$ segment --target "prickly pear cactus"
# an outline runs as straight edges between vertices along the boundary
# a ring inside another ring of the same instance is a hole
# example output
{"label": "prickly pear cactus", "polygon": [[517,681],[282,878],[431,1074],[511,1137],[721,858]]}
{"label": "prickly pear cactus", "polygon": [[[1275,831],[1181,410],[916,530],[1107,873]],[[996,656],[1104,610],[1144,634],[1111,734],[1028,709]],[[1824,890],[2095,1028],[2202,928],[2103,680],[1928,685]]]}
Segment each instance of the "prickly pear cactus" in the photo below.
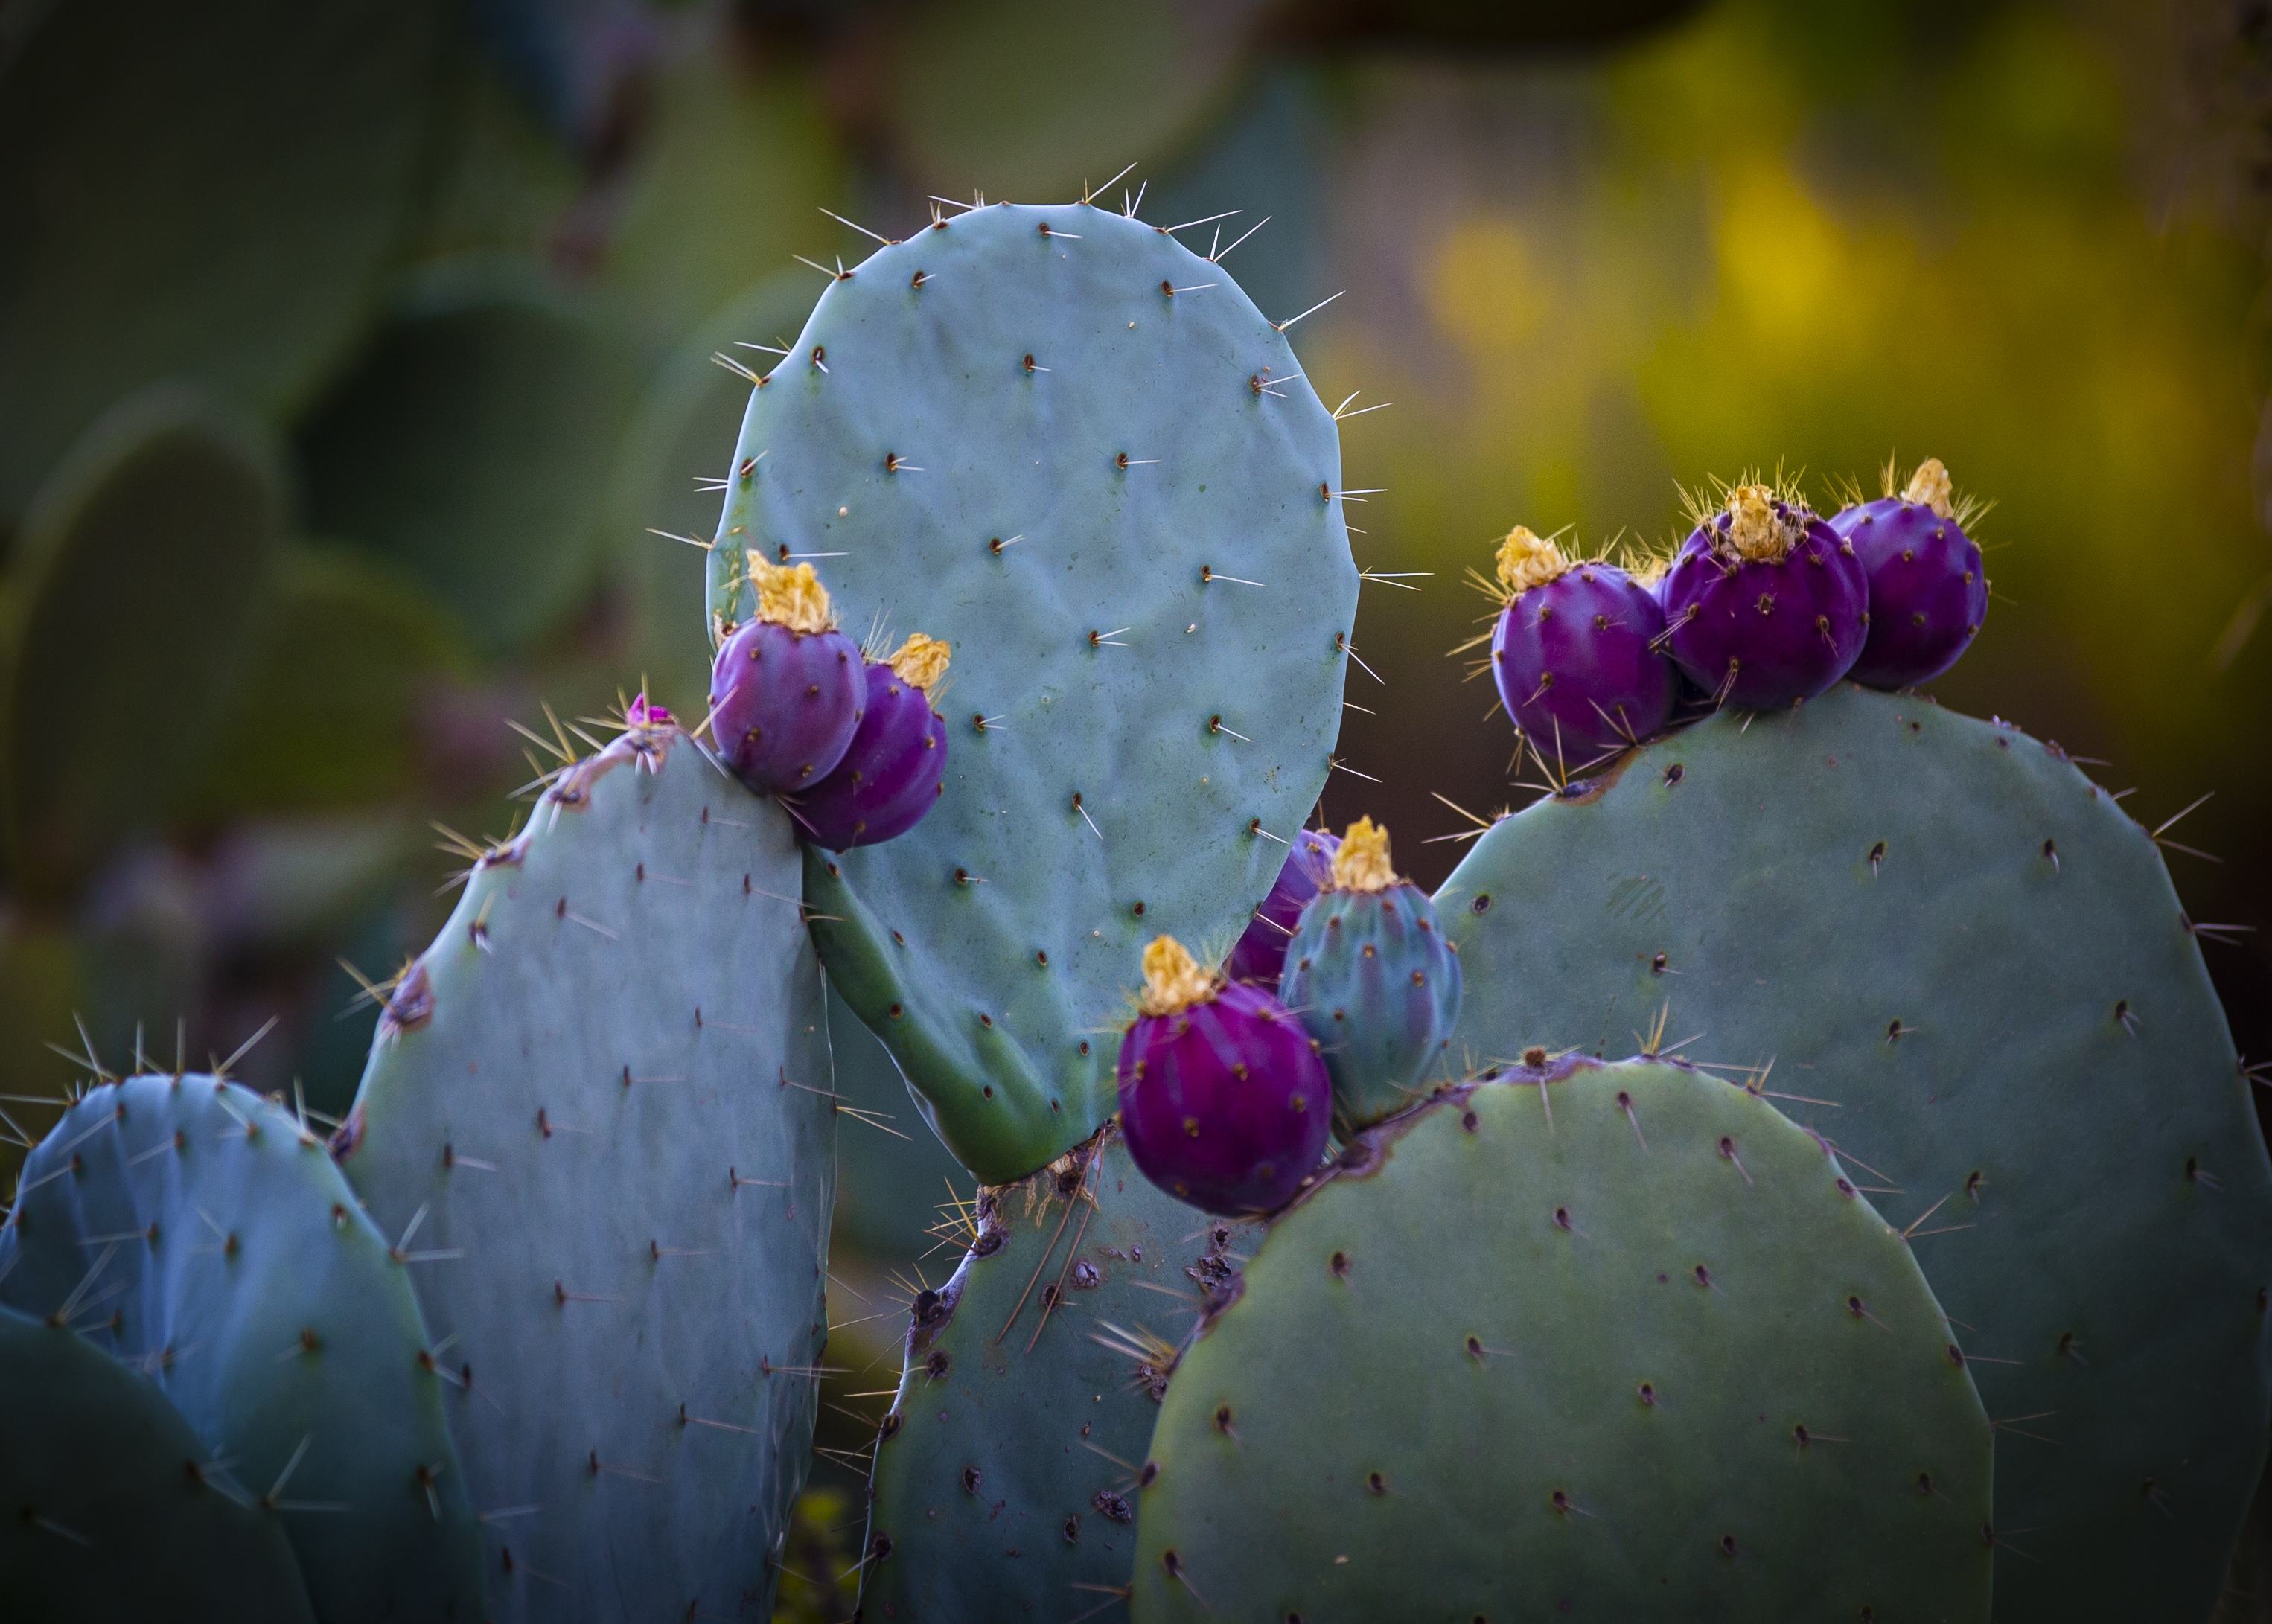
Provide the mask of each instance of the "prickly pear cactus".
{"label": "prickly pear cactus", "polygon": [[1911,1230],[1929,1280],[1965,1336],[1989,1412],[2000,1419],[1996,1521],[2014,1550],[1998,1561],[1997,1614],[2009,1624],[2087,1616],[2201,1618],[2214,1602],[2264,1453],[2268,1397],[2265,1286],[2272,1281],[2272,1175],[2221,1011],[2153,839],[2057,750],[2015,730],[1843,685],[1792,713],[1718,716],[1627,756],[1599,778],[1497,824],[1437,894],[1470,987],[1461,1043],[1489,1059],[1538,1045],[1616,1050],[1670,1008],[1664,1034],[1761,1085],[1790,1116],[1832,1141],[1885,1211]]}
{"label": "prickly pear cactus", "polygon": [[830,286],[787,357],[752,395],[731,468],[709,577],[714,636],[750,617],[749,561],[816,556],[848,630],[924,631],[953,645],[952,688],[938,703],[954,729],[943,797],[920,825],[893,841],[833,856],[808,852],[805,895],[832,979],[929,1100],[941,1137],[983,1180],[1020,1179],[1088,1136],[1113,1110],[1112,1047],[1095,1036],[1118,1011],[1127,966],[1155,933],[1227,946],[1272,881],[1328,769],[1356,586],[1341,512],[1337,434],[1286,343],[1222,270],[1155,227],[1095,207],[1000,205],[960,213],[872,255]]}
{"label": "prickly pear cactus", "polygon": [[1113,1129],[1018,1185],[981,1190],[971,1246],[950,1281],[915,1300],[901,1386],[875,1449],[863,1617],[1063,1620],[1095,1603],[1089,1592],[1125,1583],[1135,1546],[1136,1480],[1176,1353],[1200,1309],[1232,1275],[1258,1232],[1202,1214],[1161,1194],[1135,1167]]}
{"label": "prickly pear cactus", "polygon": [[259,1506],[214,1463],[212,1452],[150,1381],[123,1367],[67,1326],[50,1326],[0,1307],[0,1495],[12,1514],[0,1519],[0,1565],[11,1615],[26,1618],[231,1620],[248,1624],[313,1624],[314,1617],[278,1515]]}
{"label": "prickly pear cactus", "polygon": [[1671,1063],[1568,1061],[1461,1088],[1359,1137],[1310,1195],[1272,1225],[1229,1305],[1217,1311],[1174,1375],[1147,1462],[1131,1612],[1133,1620],[1584,1617],[1622,1620],[1987,1619],[1992,1432],[1953,1332],[1905,1247],[1822,1147],[1754,1095]]}
{"label": "prickly pear cactus", "polygon": [[421,1300],[460,1384],[451,1417],[488,1537],[489,1615],[495,1620],[766,1614],[781,1530],[807,1468],[818,1359],[826,1337],[822,1286],[835,1142],[819,974],[798,916],[796,847],[780,808],[742,790],[668,723],[639,727],[554,779],[524,836],[479,862],[444,931],[392,991],[340,1154],[349,1177],[415,1271]]}
{"label": "prickly pear cactus", "polygon": [[26,1159],[18,1203],[0,1236],[0,1303],[78,1333],[149,1378],[289,1537],[315,1612],[327,1621],[420,1617],[474,1622],[481,1617],[480,1541],[444,1405],[444,1388],[404,1263],[364,1213],[320,1141],[295,1114],[235,1084],[194,1074],[135,1076],[89,1089]]}

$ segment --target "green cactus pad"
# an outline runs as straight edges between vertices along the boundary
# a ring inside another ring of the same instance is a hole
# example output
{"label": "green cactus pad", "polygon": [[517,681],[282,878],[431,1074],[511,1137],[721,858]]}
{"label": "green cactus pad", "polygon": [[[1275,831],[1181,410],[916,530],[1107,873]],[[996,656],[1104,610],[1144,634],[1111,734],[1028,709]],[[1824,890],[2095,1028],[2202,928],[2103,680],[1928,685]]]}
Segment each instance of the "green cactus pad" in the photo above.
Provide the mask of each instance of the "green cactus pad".
{"label": "green cactus pad", "polygon": [[2150,837],[2051,745],[1903,697],[1842,687],[1791,713],[1715,716],[1492,828],[1437,896],[1470,989],[1460,1043],[1487,1059],[1529,1046],[1621,1048],[1670,1002],[1667,1035],[1713,1062],[1773,1069],[1763,1084],[1791,1118],[1831,1139],[1887,1213],[1910,1227],[1938,1297],[1967,1330],[1984,1402],[2000,1420],[1996,1516],[2019,1555],[1998,1558],[1997,1616],[2008,1624],[2089,1617],[2201,1618],[2213,1604],[2265,1452],[2268,1380],[2264,1287],[2272,1280],[2272,1181],[2246,1084],[2186,918]]}
{"label": "green cactus pad", "polygon": [[418,199],[422,164],[433,135],[451,8],[437,0],[349,0],[313,7],[286,0],[247,0],[222,8],[190,8],[155,0],[64,0],[11,16],[0,78],[0,238],[10,245],[6,294],[0,297],[0,517],[17,518],[69,442],[122,396],[157,379],[190,376],[251,410],[282,414],[301,405],[360,332]]}
{"label": "green cactus pad", "polygon": [[458,629],[437,598],[353,548],[339,546],[289,546],[278,555],[273,605],[183,797],[190,811],[213,817],[365,807],[391,801],[420,775],[426,747],[422,725],[435,689],[469,665]]}
{"label": "green cactus pad", "polygon": [[489,1615],[497,1620],[766,1615],[780,1538],[808,1465],[818,1359],[826,1339],[823,1289],[834,1136],[820,976],[798,917],[796,849],[785,816],[736,785],[681,733],[639,727],[554,780],[521,838],[478,864],[450,921],[392,993],[340,1154],[376,1220],[415,1258],[421,1301],[466,1389],[452,1396],[452,1419],[488,1537]]}
{"label": "green cactus pad", "polygon": [[1147,1470],[1131,1613],[1137,1624],[1189,1619],[1790,1620],[1986,1620],[1992,1434],[1951,1331],[1909,1251],[1816,1142],[1748,1092],[1670,1063],[1567,1062],[1459,1089],[1359,1136],[1314,1191],[1272,1225],[1233,1300],[1186,1352],[1162,1406]]}
{"label": "green cactus pad", "polygon": [[962,213],[876,253],[828,288],[787,359],[750,399],[712,561],[710,609],[729,622],[750,614],[746,555],[814,555],[848,631],[928,632],[955,651],[940,708],[952,723],[944,795],[922,824],[893,841],[807,862],[805,896],[831,978],[929,1100],[942,1139],[983,1181],[1020,1179],[1087,1136],[1115,1108],[1110,1024],[1142,942],[1164,930],[1192,943],[1232,939],[1271,883],[1328,769],[1357,581],[1342,521],[1337,435],[1285,341],[1222,270],[1155,227],[1092,206],[1000,206]]}
{"label": "green cactus pad", "polygon": [[969,1188],[968,1175],[945,1149],[920,1114],[894,1061],[841,998],[830,998],[828,1024],[836,1091],[871,1121],[847,1124],[840,1135],[833,1237],[880,1263],[901,1263],[932,1252],[929,1231],[953,1190]]}
{"label": "green cactus pad", "polygon": [[472,642],[491,655],[513,650],[556,622],[592,584],[602,538],[598,519],[617,436],[632,406],[632,376],[605,332],[534,272],[501,272],[476,264],[430,272],[300,428],[299,443],[307,473],[309,519],[318,530],[366,545],[423,578],[452,607]]}
{"label": "green cactus pad", "polygon": [[283,504],[272,458],[257,437],[201,394],[163,385],[129,400],[89,429],[41,489],[17,546],[22,585],[13,601],[16,626],[0,681],[0,815],[12,882],[36,895],[67,898],[96,865],[143,823],[162,821],[221,705],[265,601]]}
{"label": "green cactus pad", "polygon": [[26,1619],[232,1620],[235,1624],[313,1624],[314,1616],[278,1514],[258,1507],[213,1461],[212,1453],[157,1389],[72,1331],[0,1308],[0,1587],[12,1616]]}
{"label": "green cactus pad", "polygon": [[193,1074],[135,1076],[89,1089],[26,1159],[16,1206],[0,1236],[0,1304],[76,1332],[151,1378],[238,1481],[280,1520],[317,1613],[331,1624],[419,1616],[475,1624],[481,1615],[480,1543],[411,1280],[317,1138],[295,1114],[235,1084]]}
{"label": "green cactus pad", "polygon": [[901,1382],[875,1453],[862,1614],[868,1619],[1026,1620],[1060,1624],[1096,1603],[1093,1590],[1125,1583],[1135,1546],[1136,1478],[1159,1411],[1157,1395],[1202,1303],[1232,1275],[1256,1233],[1170,1199],[1139,1173],[1113,1129],[1019,1185],[982,1190],[975,1242],[948,1282],[915,1300]]}

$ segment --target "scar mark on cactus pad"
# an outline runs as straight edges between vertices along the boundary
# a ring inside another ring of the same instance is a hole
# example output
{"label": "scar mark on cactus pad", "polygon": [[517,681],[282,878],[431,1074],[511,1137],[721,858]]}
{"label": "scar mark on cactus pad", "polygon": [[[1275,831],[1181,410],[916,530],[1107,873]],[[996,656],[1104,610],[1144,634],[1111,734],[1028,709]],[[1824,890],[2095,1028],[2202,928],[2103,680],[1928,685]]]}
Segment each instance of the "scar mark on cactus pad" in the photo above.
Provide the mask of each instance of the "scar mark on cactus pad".
{"label": "scar mark on cactus pad", "polygon": [[1663,884],[1648,875],[1625,876],[1614,883],[1605,910],[1611,916],[1640,924],[1651,923],[1663,916],[1668,906]]}

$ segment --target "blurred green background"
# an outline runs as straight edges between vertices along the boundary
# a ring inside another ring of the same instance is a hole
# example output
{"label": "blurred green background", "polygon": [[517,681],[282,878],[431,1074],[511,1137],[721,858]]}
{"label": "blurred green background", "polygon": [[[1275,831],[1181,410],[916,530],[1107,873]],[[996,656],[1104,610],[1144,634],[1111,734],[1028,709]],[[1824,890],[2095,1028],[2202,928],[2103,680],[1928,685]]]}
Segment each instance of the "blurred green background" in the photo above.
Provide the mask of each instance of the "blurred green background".
{"label": "blurred green background", "polygon": [[[1981,528],[1998,593],[1984,636],[1937,697],[2059,741],[2149,827],[2215,791],[2171,835],[2173,871],[2194,920],[2253,927],[2272,914],[2272,436],[2259,430],[2272,376],[2272,18],[2257,0],[1465,3],[1461,0],[739,0],[15,1],[0,12],[0,1082],[11,1134],[40,1135],[86,1062],[224,1056],[275,1017],[237,1073],[334,1114],[351,1099],[375,1013],[357,992],[425,943],[450,905],[435,822],[479,840],[512,826],[527,742],[638,690],[699,716],[707,671],[697,550],[651,533],[709,534],[748,380],[801,326],[831,267],[887,237],[926,223],[932,195],[1057,200],[1137,165],[1099,197],[1165,225],[1230,210],[1227,267],[1273,317],[1348,290],[1296,332],[1298,353],[1327,402],[1394,403],[1343,428],[1362,564],[1426,576],[1365,589],[1347,728],[1324,816],[1386,817],[1402,867],[1431,884],[1457,859],[1461,816],[1522,804],[1506,724],[1447,652],[1488,609],[1459,579],[1515,521],[1594,540],[1670,539],[1685,484],[1781,463],[1830,502],[1833,480],[1934,454],[1996,508]],[[838,1024],[839,1067],[913,1139],[847,1126],[833,1447],[857,1448],[892,1382],[895,1304],[951,1265],[922,1230],[959,1178],[856,1023]],[[2247,933],[2204,944],[2244,1051],[2272,1054],[2272,943]],[[848,1538],[817,1500],[796,1542],[818,1573]],[[826,1583],[787,1586],[785,1607],[841,1618]]]}

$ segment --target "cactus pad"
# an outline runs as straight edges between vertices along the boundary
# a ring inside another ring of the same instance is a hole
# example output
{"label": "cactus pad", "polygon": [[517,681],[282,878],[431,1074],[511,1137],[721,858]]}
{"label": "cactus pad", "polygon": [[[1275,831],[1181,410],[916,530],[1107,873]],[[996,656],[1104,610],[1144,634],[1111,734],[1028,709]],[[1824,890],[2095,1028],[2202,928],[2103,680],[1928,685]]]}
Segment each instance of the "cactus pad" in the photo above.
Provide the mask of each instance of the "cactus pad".
{"label": "cactus pad", "polygon": [[0,1499],[11,1513],[0,1520],[0,1568],[11,1614],[29,1619],[236,1620],[243,1624],[311,1624],[314,1616],[277,1515],[257,1507],[213,1462],[212,1453],[150,1382],[130,1371],[72,1331],[0,1309],[0,1430],[9,1447],[0,1456]]}
{"label": "cactus pad", "polygon": [[635,400],[632,375],[612,335],[579,307],[536,279],[475,264],[425,272],[350,371],[335,382],[298,430],[312,526],[369,547],[422,579],[453,612],[471,643],[488,656],[509,652],[553,625],[591,585],[603,542],[599,522],[613,448]]}
{"label": "cactus pad", "polygon": [[90,1089],[26,1159],[19,1202],[0,1238],[0,1303],[78,1333],[150,1377],[239,1482],[280,1521],[318,1614],[332,1622],[418,1616],[474,1624],[481,1613],[479,1538],[411,1280],[314,1135],[291,1113],[234,1084],[194,1074],[135,1076]]}
{"label": "cactus pad", "polygon": [[191,376],[251,410],[283,416],[296,409],[358,333],[383,280],[394,269],[432,167],[452,11],[436,0],[354,0],[318,8],[265,0],[201,14],[159,0],[56,4],[11,15],[0,78],[0,205],[11,251],[5,294],[0,296],[0,514],[13,519],[69,441],[120,397],[156,379]]}
{"label": "cactus pad", "polygon": [[[284,502],[266,447],[206,397],[176,386],[159,386],[122,404],[86,433],[42,488],[16,546],[15,631],[0,678],[0,826],[13,883],[35,895],[69,897],[91,869],[134,831],[172,813],[209,728],[219,718],[267,595]],[[121,719],[146,712],[155,694],[165,695],[166,726],[137,729],[131,748],[122,745]]]}
{"label": "cactus pad", "polygon": [[1998,1558],[1997,1613],[2008,1624],[2081,1617],[2201,1617],[2210,1608],[2264,1456],[2268,1402],[2265,1288],[2272,1278],[2272,1181],[2250,1098],[2195,942],[2151,838],[2056,749],[2014,730],[1844,684],[1791,714],[1715,717],[1643,749],[1488,831],[1437,896],[1471,990],[1461,1040],[1484,1059],[1536,1046],[1618,1048],[1670,1002],[1669,1036],[1700,1034],[1687,1054],[1757,1069],[1788,1114],[1830,1139],[1888,1215],[1912,1228],[1925,1275],[1965,1336],[1989,1412],[2013,1424],[1999,1438],[1996,1520],[2019,1553]]}
{"label": "cactus pad", "polygon": [[376,1220],[415,1259],[421,1303],[466,1386],[450,1407],[476,1504],[488,1516],[489,1615],[496,1620],[764,1614],[779,1539],[806,1468],[813,1406],[834,1139],[821,983],[795,903],[796,852],[783,814],[741,788],[669,725],[638,727],[554,780],[524,836],[478,864],[449,923],[392,992],[340,1154]]}
{"label": "cactus pad", "polygon": [[1135,1546],[1136,1480],[1177,1343],[1256,1234],[1244,1225],[1211,1219],[1156,1190],[1135,1167],[1115,1132],[1014,1186],[983,1189],[975,1213],[976,1238],[950,1281],[915,1300],[902,1381],[876,1450],[863,1617],[1030,1620],[1059,1624],[1095,1602],[1080,1589],[1125,1583]]}
{"label": "cactus pad", "polygon": [[833,980],[930,1101],[942,1138],[983,1180],[1021,1178],[1089,1135],[1114,1108],[1111,1043],[1094,1040],[1115,1015],[1140,943],[1161,931],[1226,947],[1276,875],[1289,838],[1307,816],[1328,767],[1356,585],[1341,513],[1337,434],[1285,342],[1222,270],[1153,227],[1090,206],[1004,206],[966,212],[876,253],[829,286],[788,356],[751,397],[711,563],[713,629],[749,619],[748,559],[816,555],[846,629],[930,633],[955,648],[949,688],[936,702],[953,731],[943,797],[919,826],[893,842],[807,861],[805,895]]}
{"label": "cactus pad", "polygon": [[1989,1610],[1992,1432],[1948,1326],[1907,1249],[1817,1143],[1758,1098],[1676,1064],[1565,1062],[1461,1088],[1360,1136],[1308,1196],[1271,1226],[1233,1300],[1189,1349],[1169,1389],[1147,1466],[1131,1613],[1137,1624],[1185,1619],[1924,1619],[1981,1624]]}

